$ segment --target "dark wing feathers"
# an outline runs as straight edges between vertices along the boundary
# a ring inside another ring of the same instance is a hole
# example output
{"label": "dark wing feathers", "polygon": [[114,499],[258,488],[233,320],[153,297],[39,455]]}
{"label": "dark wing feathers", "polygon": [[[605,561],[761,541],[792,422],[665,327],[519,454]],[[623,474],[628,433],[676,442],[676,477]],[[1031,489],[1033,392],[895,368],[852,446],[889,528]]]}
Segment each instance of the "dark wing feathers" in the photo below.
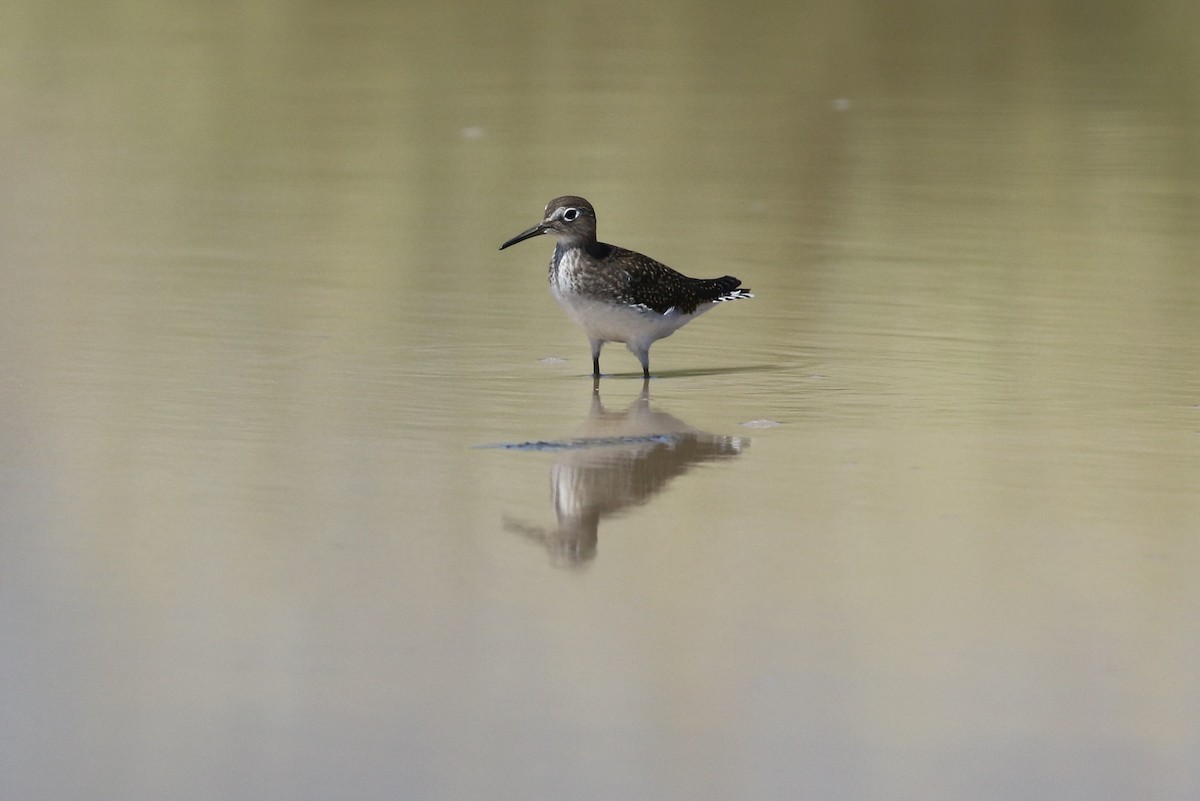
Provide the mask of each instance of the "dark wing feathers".
{"label": "dark wing feathers", "polygon": [[742,282],[731,275],[713,279],[697,279],[686,276],[655,260],[636,252],[612,246],[605,264],[613,271],[612,276],[620,285],[614,287],[618,299],[631,305],[641,305],[661,314],[673,308],[690,315],[701,303],[714,301],[738,288]]}

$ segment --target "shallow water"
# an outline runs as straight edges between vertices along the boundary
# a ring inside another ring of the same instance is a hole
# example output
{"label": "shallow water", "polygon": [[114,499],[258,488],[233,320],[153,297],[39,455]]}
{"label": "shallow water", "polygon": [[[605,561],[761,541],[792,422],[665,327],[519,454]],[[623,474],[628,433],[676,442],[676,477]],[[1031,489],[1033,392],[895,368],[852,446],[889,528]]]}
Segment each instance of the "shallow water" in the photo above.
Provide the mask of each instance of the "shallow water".
{"label": "shallow water", "polygon": [[[606,6],[344,5],[332,10],[144,4],[47,8],[17,3],[0,29],[0,145],[7,176],[0,198],[0,548],[0,795],[6,798],[905,798],[1188,799],[1198,796],[1200,605],[1200,299],[1195,19],[1188,10],[1050,7],[955,16],[933,2],[897,12],[842,4],[766,7],[756,14],[661,4],[639,16]],[[610,344],[594,391],[587,343],[546,290],[547,239],[496,251],[562,193],[583,194],[597,206],[602,237],[699,276],[737,274],[758,297],[721,307],[654,347],[647,386],[632,355]]]}

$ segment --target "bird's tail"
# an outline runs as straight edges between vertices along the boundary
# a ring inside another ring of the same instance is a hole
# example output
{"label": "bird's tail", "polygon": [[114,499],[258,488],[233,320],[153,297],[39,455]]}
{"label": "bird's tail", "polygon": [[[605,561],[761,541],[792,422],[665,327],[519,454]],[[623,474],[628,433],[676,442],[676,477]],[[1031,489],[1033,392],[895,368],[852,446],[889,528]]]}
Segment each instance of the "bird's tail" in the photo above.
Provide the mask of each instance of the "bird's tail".
{"label": "bird's tail", "polygon": [[700,294],[704,299],[714,302],[721,302],[754,297],[749,289],[739,288],[742,282],[734,276],[725,276],[715,279],[707,279],[700,281]]}

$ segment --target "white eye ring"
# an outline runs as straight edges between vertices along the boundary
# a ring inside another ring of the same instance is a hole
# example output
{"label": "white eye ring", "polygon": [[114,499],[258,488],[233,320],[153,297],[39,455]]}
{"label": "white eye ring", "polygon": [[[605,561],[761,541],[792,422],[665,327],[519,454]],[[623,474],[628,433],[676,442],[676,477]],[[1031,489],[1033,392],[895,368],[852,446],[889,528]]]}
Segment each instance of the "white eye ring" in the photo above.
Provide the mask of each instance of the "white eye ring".
{"label": "white eye ring", "polygon": [[562,214],[562,219],[567,222],[571,222],[577,219],[580,215],[580,211],[575,208],[566,208]]}

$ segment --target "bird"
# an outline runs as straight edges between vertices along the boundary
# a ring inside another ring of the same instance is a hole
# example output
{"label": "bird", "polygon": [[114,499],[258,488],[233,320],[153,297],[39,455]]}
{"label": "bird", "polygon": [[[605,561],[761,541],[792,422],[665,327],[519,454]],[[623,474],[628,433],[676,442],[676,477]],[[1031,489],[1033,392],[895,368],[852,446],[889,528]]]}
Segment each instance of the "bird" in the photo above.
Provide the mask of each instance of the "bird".
{"label": "bird", "polygon": [[543,234],[551,234],[558,240],[549,265],[549,283],[553,295],[571,320],[583,328],[590,342],[594,378],[600,379],[599,356],[605,342],[622,342],[640,360],[644,379],[650,379],[649,350],[654,342],[669,335],[719,303],[755,297],[737,278],[729,275],[711,279],[696,279],[685,275],[641,253],[601,242],[597,238],[597,218],[593,205],[580,196],[555,197],[547,204],[542,221],[502,243],[500,250]]}

